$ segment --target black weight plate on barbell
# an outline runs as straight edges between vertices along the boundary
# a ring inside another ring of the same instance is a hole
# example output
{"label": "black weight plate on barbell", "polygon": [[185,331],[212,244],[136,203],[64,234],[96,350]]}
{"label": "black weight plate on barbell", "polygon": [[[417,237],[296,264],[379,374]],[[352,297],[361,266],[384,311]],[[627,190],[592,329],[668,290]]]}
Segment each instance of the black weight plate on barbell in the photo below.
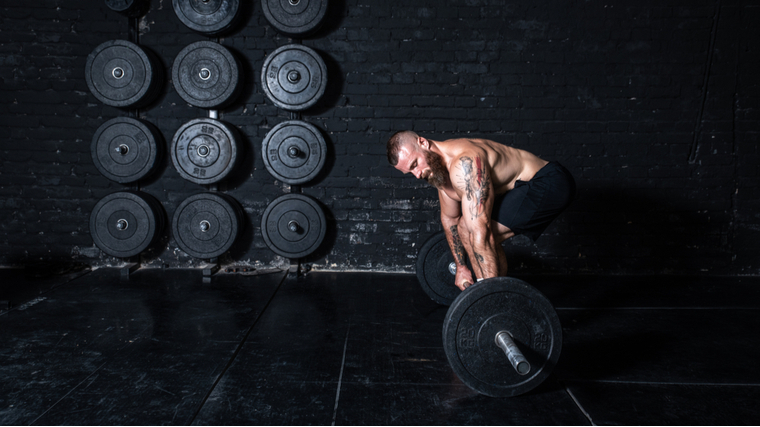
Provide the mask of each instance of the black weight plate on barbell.
{"label": "black weight plate on barbell", "polygon": [[326,233],[326,220],[323,210],[315,200],[307,196],[299,194],[287,194],[279,197],[269,204],[262,215],[261,228],[262,234],[266,244],[274,252],[284,257],[291,258],[302,258],[314,252],[322,242]]}
{"label": "black weight plate on barbell", "polygon": [[324,165],[326,154],[326,143],[320,132],[314,125],[300,120],[290,120],[277,125],[267,134],[262,143],[262,158],[267,169],[273,177],[286,184],[295,185],[305,183],[313,179],[320,171]]}
{"label": "black weight plate on barbell", "polygon": [[172,79],[175,90],[185,101],[194,106],[203,108],[214,109],[222,108],[232,103],[239,94],[242,83],[240,63],[228,49],[217,43],[209,41],[200,41],[191,44],[181,50],[174,61],[172,69]]}
{"label": "black weight plate on barbell", "polygon": [[173,215],[172,226],[172,234],[179,248],[191,256],[202,259],[209,259],[217,257],[227,251],[234,243],[242,231],[243,223],[243,210],[236,201],[228,195],[217,193],[201,193],[189,197],[182,202]]}
{"label": "black weight plate on barbell", "polygon": [[263,13],[270,24],[277,30],[284,34],[292,37],[301,36],[306,36],[312,34],[319,29],[324,19],[327,10],[328,0],[261,0],[261,5]]}
{"label": "black weight plate on barbell", "polygon": [[[526,393],[537,386],[550,375],[559,358],[562,345],[562,331],[560,321],[550,301],[539,291],[521,280],[509,277],[497,277],[474,284],[461,293],[451,304],[444,320],[443,333],[444,349],[452,369],[463,382],[478,393],[494,397],[507,397]],[[509,332],[520,350],[532,366],[528,375],[518,375],[504,353],[495,343],[495,335],[501,331]]]}
{"label": "black weight plate on barbell", "polygon": [[416,275],[423,290],[431,299],[439,304],[448,306],[461,292],[455,283],[456,266],[454,262],[454,257],[449,246],[444,232],[439,232],[428,238],[419,250],[416,263]]}
{"label": "black weight plate on barbell", "polygon": [[161,162],[162,155],[164,151],[162,135],[153,125],[146,121],[127,117],[120,117],[109,120],[99,127],[93,137],[91,145],[91,154],[95,165],[102,174],[111,180],[121,183],[128,183],[137,181],[155,171]]}
{"label": "black weight plate on barbell", "polygon": [[163,79],[162,68],[159,62],[151,52],[133,43],[123,40],[113,40],[101,44],[88,55],[86,63],[85,76],[87,84],[93,95],[106,105],[125,108],[130,107],[138,107],[146,105],[154,99],[160,93],[160,89]]}
{"label": "black weight plate on barbell", "polygon": [[170,150],[173,164],[180,175],[189,181],[199,184],[212,184],[223,180],[235,167],[238,156],[238,133],[235,128],[221,121],[209,118],[198,118],[185,123],[174,135]]}
{"label": "black weight plate on barbell", "polygon": [[148,11],[150,4],[150,0],[105,0],[106,5],[111,9],[119,13],[128,17],[134,18],[142,16]]}
{"label": "black weight plate on barbell", "polygon": [[325,92],[327,81],[327,68],[321,56],[314,50],[305,46],[296,44],[290,44],[278,48],[268,56],[264,63],[261,76],[262,88],[269,99],[278,107],[292,111],[300,111],[315,105]]}
{"label": "black weight plate on barbell", "polygon": [[189,28],[200,33],[208,35],[219,35],[232,29],[236,24],[240,8],[240,0],[172,0],[173,9],[181,22]]}
{"label": "black weight plate on barbell", "polygon": [[163,210],[159,202],[148,194],[136,191],[123,191],[110,194],[99,201],[94,207],[89,220],[90,233],[95,244],[105,253],[111,256],[125,258],[137,255],[153,243],[162,232],[165,222]]}

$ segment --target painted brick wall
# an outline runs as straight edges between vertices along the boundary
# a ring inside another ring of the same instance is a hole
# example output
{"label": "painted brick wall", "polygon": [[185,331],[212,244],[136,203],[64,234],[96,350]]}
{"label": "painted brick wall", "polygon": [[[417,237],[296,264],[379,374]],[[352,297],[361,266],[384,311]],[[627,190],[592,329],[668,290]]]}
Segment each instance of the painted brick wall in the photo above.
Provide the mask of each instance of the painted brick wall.
{"label": "painted brick wall", "polygon": [[[305,260],[315,268],[412,271],[419,244],[440,228],[435,191],[386,165],[385,141],[395,130],[410,129],[435,140],[459,136],[483,137],[529,150],[548,160],[558,160],[571,170],[580,186],[578,198],[535,244],[519,236],[505,246],[513,271],[618,274],[678,273],[711,274],[760,274],[759,102],[760,0],[556,1],[461,0],[457,1],[332,0],[323,30],[302,42],[320,52],[328,66],[329,88],[319,104],[301,116],[324,132],[330,155],[321,177],[301,189],[321,202],[330,221],[324,246]],[[105,121],[128,113],[102,104],[86,88],[84,67],[87,55],[103,41],[128,38],[128,20],[107,8],[101,0],[43,0],[28,2],[0,1],[0,266],[69,259],[99,266],[120,264],[121,260],[104,256],[91,241],[87,219],[97,200],[124,187],[100,176],[88,152],[93,132]],[[240,128],[247,149],[241,166],[221,189],[241,202],[248,218],[243,236],[221,262],[264,268],[288,264],[264,245],[259,226],[262,212],[273,199],[291,190],[268,174],[259,155],[262,139],[273,126],[290,117],[267,99],[260,87],[260,70],[268,53],[291,41],[269,27],[257,1],[246,3],[240,28],[219,40],[244,60],[245,88],[238,102],[221,112],[220,118]],[[139,44],[158,54],[169,76],[173,59],[186,44],[207,39],[185,27],[174,14],[170,0],[153,0],[150,12],[138,21]],[[158,127],[168,143],[182,123],[207,113],[184,102],[168,82],[161,97],[138,114]],[[182,179],[167,159],[159,172],[139,187],[159,199],[170,218],[182,199],[206,189]],[[141,256],[147,266],[198,266],[200,262],[180,252],[167,229],[160,244]]]}

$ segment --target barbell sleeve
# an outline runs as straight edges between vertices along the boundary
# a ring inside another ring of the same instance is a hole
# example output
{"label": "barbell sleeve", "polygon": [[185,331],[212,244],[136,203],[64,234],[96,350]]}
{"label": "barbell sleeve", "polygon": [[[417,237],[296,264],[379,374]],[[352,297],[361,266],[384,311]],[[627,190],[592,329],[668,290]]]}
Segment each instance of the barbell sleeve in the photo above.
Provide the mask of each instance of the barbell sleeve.
{"label": "barbell sleeve", "polygon": [[513,341],[510,334],[505,331],[499,331],[495,337],[495,343],[503,350],[509,361],[519,375],[525,375],[529,373],[531,368],[530,364]]}

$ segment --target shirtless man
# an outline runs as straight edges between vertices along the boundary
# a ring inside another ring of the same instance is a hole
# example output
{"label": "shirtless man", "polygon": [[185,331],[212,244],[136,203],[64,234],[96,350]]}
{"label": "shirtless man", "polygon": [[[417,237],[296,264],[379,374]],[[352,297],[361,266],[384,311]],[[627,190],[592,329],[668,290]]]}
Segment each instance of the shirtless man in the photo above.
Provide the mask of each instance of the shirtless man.
{"label": "shirtless man", "polygon": [[[528,152],[484,139],[461,138],[437,141],[424,138],[411,131],[401,131],[394,134],[387,143],[388,162],[404,174],[411,173],[418,179],[423,179],[438,189],[441,211],[441,222],[457,265],[455,284],[462,290],[474,283],[474,276],[478,280],[507,275],[507,260],[500,245],[504,240],[523,233],[535,241],[550,223],[568,206],[575,196],[575,183],[569,171],[556,162],[548,162]],[[466,265],[467,255],[471,261],[475,276]]]}

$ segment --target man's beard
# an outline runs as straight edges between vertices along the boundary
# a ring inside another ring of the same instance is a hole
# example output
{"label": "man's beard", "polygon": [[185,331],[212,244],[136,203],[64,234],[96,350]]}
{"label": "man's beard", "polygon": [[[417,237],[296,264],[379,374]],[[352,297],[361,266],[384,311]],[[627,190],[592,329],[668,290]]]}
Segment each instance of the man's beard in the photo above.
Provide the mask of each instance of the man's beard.
{"label": "man's beard", "polygon": [[441,156],[431,151],[427,151],[425,154],[426,161],[432,172],[426,179],[429,184],[439,189],[443,188],[449,184],[448,170],[443,163]]}

